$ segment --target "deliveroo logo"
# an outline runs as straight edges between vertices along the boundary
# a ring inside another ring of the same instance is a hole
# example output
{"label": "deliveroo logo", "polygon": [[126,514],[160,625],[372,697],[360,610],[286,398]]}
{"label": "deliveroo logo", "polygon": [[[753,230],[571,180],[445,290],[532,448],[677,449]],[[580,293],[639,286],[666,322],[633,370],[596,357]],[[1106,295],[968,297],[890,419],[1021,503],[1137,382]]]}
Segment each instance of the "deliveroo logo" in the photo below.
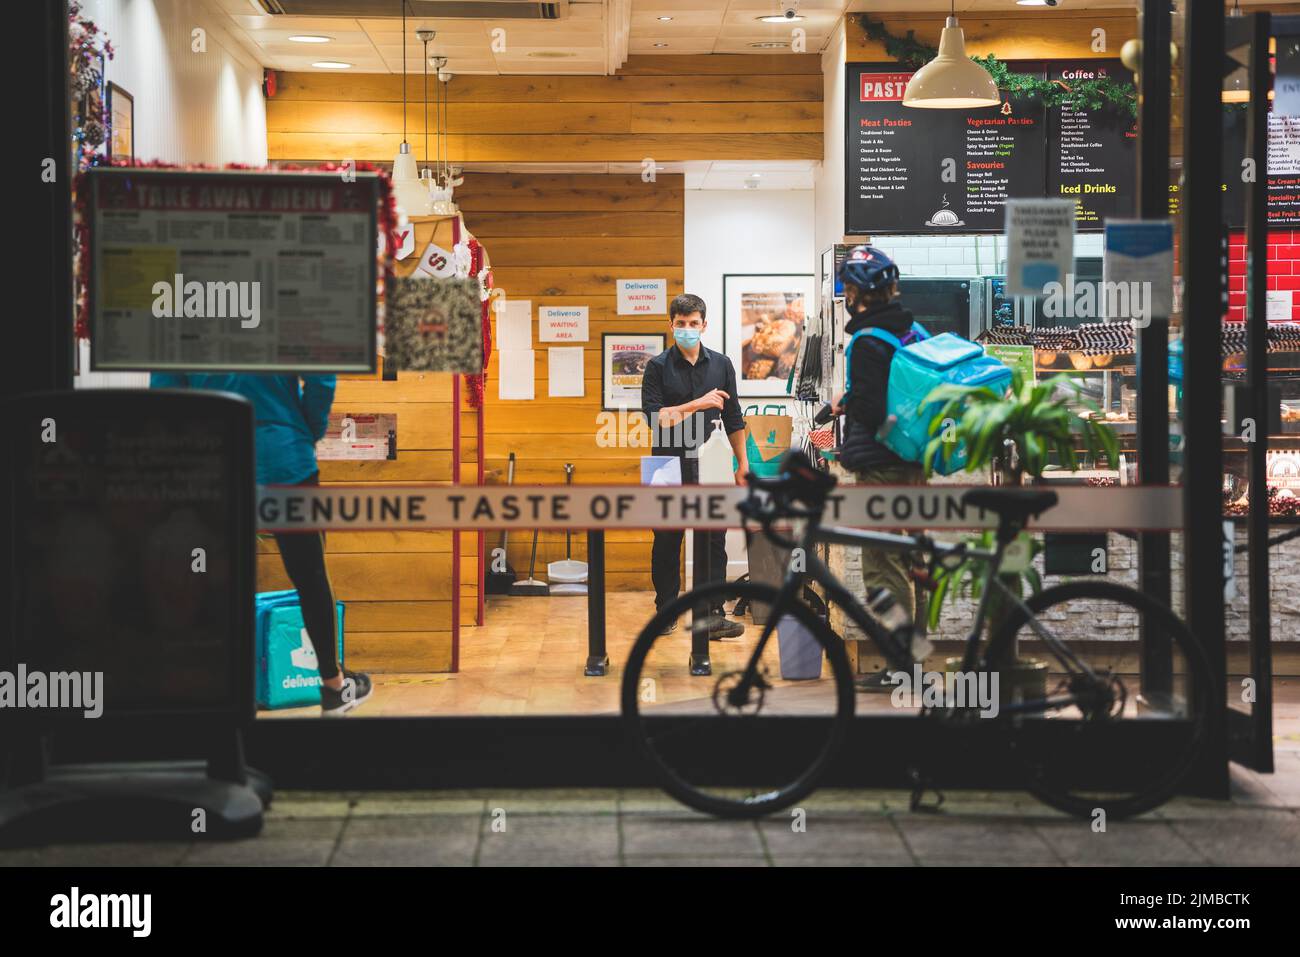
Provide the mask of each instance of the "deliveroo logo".
{"label": "deliveroo logo", "polygon": [[296,668],[307,670],[316,670],[318,666],[318,659],[314,647],[311,643],[307,629],[303,627],[300,631],[301,646],[292,651],[290,656],[292,665]]}

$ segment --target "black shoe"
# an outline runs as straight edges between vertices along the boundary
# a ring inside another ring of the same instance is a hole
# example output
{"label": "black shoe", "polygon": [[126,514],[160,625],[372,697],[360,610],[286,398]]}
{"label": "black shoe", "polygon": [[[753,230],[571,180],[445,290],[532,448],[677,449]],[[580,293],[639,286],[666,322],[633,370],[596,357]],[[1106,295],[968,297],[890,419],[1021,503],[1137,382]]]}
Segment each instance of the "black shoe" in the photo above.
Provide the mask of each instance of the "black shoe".
{"label": "black shoe", "polygon": [[670,620],[662,629],[660,632],[661,635],[671,634],[675,631],[677,626],[675,620]]}
{"label": "black shoe", "polygon": [[711,641],[742,636],[745,630],[744,625],[738,622],[725,620],[725,617],[719,616],[718,621],[709,628],[708,634]]}
{"label": "black shoe", "polygon": [[322,685],[321,690],[322,717],[341,717],[353,710],[369,698],[373,689],[371,679],[367,674],[350,671],[343,669],[343,686],[338,690]]}
{"label": "black shoe", "polygon": [[863,675],[855,678],[853,683],[856,691],[863,693],[891,693],[898,683],[894,676],[895,672],[887,668],[873,674]]}

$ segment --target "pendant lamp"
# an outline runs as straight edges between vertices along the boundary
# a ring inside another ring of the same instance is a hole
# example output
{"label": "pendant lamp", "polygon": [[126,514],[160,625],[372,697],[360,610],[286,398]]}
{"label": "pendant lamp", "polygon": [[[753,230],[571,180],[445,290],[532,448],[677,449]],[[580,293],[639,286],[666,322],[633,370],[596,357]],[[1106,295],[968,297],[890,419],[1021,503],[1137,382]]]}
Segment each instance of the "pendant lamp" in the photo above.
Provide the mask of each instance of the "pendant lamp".
{"label": "pendant lamp", "polygon": [[407,108],[406,87],[406,0],[400,0],[402,7],[402,91],[403,113],[403,139],[393,165],[392,186],[396,203],[408,216],[425,216],[433,214],[427,187],[419,180],[415,158],[406,139],[406,112]]}
{"label": "pendant lamp", "polygon": [[968,58],[966,52],[963,32],[955,15],[955,1],[942,33],[937,56],[914,74],[908,82],[902,101],[904,106],[937,109],[965,109],[1001,106],[1001,98],[993,77],[983,68]]}

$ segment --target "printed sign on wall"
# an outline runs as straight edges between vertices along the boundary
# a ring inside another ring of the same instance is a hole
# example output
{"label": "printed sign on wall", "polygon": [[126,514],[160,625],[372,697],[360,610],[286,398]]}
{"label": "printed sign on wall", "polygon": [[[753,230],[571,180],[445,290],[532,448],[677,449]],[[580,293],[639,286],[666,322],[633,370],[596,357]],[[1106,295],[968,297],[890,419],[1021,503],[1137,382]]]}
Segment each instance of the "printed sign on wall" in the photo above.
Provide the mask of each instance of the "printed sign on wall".
{"label": "printed sign on wall", "polygon": [[538,337],[540,342],[586,342],[589,338],[589,308],[585,306],[538,306]]}
{"label": "printed sign on wall", "polygon": [[668,310],[666,290],[667,284],[666,279],[617,279],[616,283],[617,289],[617,315],[666,315]]}

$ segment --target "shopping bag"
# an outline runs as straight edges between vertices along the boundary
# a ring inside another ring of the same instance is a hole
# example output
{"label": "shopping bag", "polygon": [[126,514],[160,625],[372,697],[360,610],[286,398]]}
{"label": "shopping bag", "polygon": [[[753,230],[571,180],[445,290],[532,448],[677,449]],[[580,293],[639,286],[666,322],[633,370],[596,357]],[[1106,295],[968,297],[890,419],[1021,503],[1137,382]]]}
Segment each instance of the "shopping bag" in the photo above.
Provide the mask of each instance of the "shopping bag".
{"label": "shopping bag", "polygon": [[758,477],[771,477],[779,474],[781,457],[790,449],[793,419],[779,405],[769,404],[760,413],[757,406],[751,406],[746,409],[745,421],[746,437],[746,457],[749,470]]}

